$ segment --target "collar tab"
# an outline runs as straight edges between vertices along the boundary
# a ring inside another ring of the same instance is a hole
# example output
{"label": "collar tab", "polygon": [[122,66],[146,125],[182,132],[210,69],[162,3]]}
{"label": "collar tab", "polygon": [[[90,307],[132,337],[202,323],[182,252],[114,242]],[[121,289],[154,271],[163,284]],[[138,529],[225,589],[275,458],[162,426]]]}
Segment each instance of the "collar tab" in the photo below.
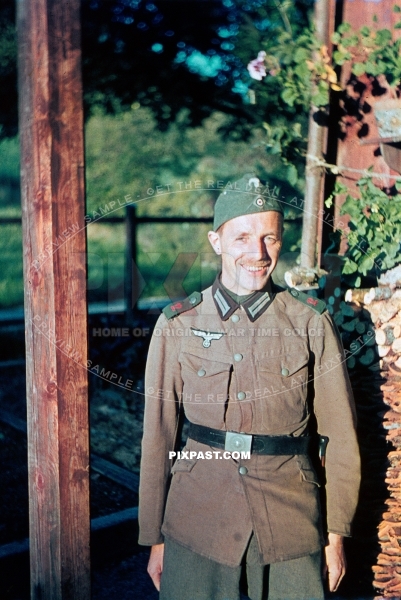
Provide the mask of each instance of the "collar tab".
{"label": "collar tab", "polygon": [[[242,304],[251,322],[253,322],[264,313],[275,297],[275,293],[273,291],[273,286],[268,282],[268,289],[260,291],[255,291],[253,295],[244,302]],[[239,308],[240,304],[238,303],[225,291],[220,282],[220,275],[215,278],[212,288],[212,295],[220,317],[224,322]]]}

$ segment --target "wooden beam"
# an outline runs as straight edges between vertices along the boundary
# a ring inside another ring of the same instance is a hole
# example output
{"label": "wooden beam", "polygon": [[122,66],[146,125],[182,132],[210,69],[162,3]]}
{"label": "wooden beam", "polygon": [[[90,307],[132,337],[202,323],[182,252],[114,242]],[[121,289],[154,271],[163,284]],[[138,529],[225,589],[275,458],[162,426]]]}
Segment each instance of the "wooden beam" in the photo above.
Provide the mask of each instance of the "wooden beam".
{"label": "wooden beam", "polygon": [[86,278],[84,212],[84,160],[82,96],[80,66],[80,0],[18,0],[17,7],[20,136],[21,140],[21,178],[27,370],[28,465],[29,476],[31,593],[32,600],[86,600],[90,597],[89,522],[89,466],[87,372],[85,368],[87,355]]}
{"label": "wooden beam", "polygon": [[[327,144],[327,126],[323,126],[315,120],[318,110],[315,106],[311,106],[309,117],[308,140],[305,181],[305,196],[301,250],[301,267],[314,269],[317,265],[317,254],[320,258],[320,249],[316,250],[318,238],[321,245],[321,221],[319,222],[318,214],[323,202],[324,171],[316,165],[314,158],[322,160]],[[316,36],[320,44],[330,47],[330,40],[331,30],[334,25],[334,5],[333,0],[316,0],[314,11],[314,21],[316,28]]]}

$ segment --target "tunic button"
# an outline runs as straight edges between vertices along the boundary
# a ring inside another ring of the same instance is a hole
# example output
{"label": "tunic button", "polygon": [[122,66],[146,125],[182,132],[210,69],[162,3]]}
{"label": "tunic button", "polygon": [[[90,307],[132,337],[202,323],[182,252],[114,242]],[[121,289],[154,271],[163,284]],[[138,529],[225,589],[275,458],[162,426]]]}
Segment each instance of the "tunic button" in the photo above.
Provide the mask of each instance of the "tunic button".
{"label": "tunic button", "polygon": [[196,300],[196,299],[195,297],[191,297],[189,300],[189,301],[191,304],[195,304]]}
{"label": "tunic button", "polygon": [[239,353],[238,353],[234,355],[234,359],[236,362],[240,362],[243,358],[243,355]]}
{"label": "tunic button", "polygon": [[240,319],[240,317],[238,315],[234,314],[231,318],[232,322],[237,323]]}
{"label": "tunic button", "polygon": [[207,372],[203,369],[198,370],[198,373],[197,373],[199,377],[203,377],[206,373]]}
{"label": "tunic button", "polygon": [[238,400],[243,400],[247,397],[246,396],[245,392],[241,391],[239,392],[238,392],[237,396]]}
{"label": "tunic button", "polygon": [[282,376],[287,377],[289,375],[289,371],[288,369],[284,367],[285,368],[282,368],[281,372]]}
{"label": "tunic button", "polygon": [[248,473],[248,469],[244,466],[240,466],[242,467],[239,467],[239,473],[242,475],[246,475]]}
{"label": "tunic button", "polygon": [[294,289],[296,288],[292,288],[291,287],[290,292],[294,297],[297,297],[299,294],[298,290]]}

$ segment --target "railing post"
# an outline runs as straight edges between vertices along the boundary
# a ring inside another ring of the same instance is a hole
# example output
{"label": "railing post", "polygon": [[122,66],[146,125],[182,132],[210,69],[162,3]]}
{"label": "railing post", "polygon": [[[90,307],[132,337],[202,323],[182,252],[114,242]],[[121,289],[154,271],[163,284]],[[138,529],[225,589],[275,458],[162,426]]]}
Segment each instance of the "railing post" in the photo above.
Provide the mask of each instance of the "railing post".
{"label": "railing post", "polygon": [[125,286],[126,314],[127,324],[132,324],[137,308],[137,295],[139,283],[138,279],[137,260],[137,225],[136,208],[133,204],[126,207],[126,237],[127,241],[126,248],[126,267]]}

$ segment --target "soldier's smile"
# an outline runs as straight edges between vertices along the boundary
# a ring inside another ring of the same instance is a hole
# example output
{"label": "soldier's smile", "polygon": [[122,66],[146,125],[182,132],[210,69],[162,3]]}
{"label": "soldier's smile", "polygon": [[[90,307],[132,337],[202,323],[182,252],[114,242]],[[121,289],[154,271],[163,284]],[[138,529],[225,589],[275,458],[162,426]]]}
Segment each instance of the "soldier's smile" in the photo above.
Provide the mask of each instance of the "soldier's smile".
{"label": "soldier's smile", "polygon": [[267,270],[271,263],[268,264],[255,266],[243,264],[241,264],[242,267],[249,272],[255,274],[255,275],[260,274],[265,274],[266,270]]}

